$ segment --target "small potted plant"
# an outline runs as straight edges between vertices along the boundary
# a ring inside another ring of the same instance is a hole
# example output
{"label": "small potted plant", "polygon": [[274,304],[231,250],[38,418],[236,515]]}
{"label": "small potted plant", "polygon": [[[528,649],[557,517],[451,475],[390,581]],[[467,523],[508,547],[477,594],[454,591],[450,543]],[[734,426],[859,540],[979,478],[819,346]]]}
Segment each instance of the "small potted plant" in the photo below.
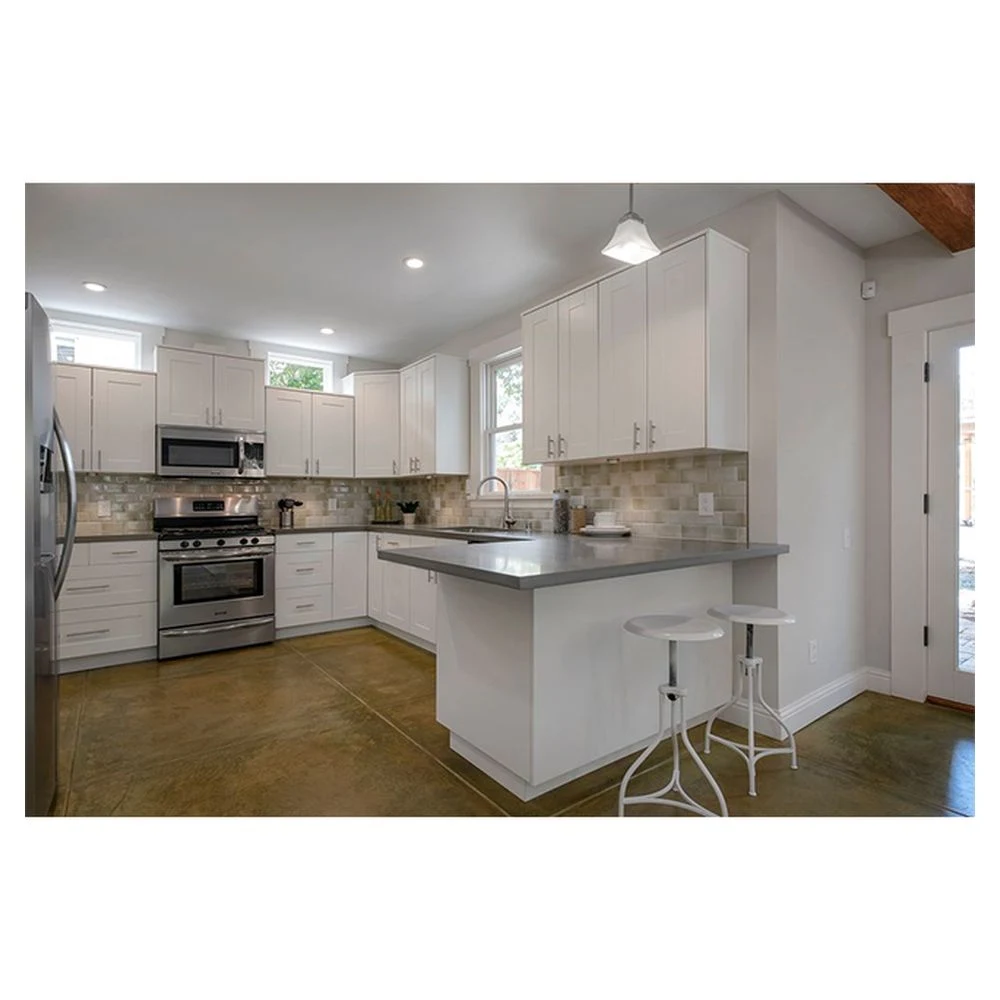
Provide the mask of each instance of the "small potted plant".
{"label": "small potted plant", "polygon": [[397,505],[403,513],[403,524],[411,526],[415,524],[416,512],[419,506],[419,502],[414,500],[406,500],[404,501],[398,501]]}

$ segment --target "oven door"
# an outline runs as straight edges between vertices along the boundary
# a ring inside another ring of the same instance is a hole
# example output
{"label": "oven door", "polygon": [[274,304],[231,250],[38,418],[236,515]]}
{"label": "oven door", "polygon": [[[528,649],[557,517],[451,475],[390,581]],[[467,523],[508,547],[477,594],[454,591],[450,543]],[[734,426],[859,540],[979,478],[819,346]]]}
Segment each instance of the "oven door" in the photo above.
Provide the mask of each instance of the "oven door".
{"label": "oven door", "polygon": [[210,624],[274,614],[274,553],[271,547],[247,552],[164,552],[159,555],[159,628]]}

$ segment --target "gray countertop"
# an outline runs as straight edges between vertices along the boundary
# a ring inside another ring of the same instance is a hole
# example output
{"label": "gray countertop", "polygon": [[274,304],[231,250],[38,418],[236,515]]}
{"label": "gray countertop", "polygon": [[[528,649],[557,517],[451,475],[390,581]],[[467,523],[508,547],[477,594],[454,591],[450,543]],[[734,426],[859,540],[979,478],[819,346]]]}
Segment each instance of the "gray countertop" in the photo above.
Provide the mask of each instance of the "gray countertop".
{"label": "gray countertop", "polygon": [[586,538],[570,535],[532,536],[529,540],[488,543],[463,547],[427,547],[380,551],[379,559],[515,589],[526,590],[724,562],[774,556],[789,552],[789,546],[782,544],[753,544],[748,546],[710,541],[619,538]]}

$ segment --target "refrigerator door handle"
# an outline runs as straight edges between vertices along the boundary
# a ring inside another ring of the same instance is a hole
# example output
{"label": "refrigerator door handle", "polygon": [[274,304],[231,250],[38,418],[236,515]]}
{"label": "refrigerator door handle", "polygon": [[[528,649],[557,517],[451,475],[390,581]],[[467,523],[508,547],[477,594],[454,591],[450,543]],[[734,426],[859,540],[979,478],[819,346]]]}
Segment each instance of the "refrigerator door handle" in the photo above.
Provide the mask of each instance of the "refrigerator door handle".
{"label": "refrigerator door handle", "polygon": [[78,508],[77,486],[72,451],[60,421],[57,411],[53,410],[53,425],[55,437],[59,448],[67,483],[67,516],[65,536],[61,558],[54,576],[54,598],[58,598],[63,587],[69,566],[75,539]]}

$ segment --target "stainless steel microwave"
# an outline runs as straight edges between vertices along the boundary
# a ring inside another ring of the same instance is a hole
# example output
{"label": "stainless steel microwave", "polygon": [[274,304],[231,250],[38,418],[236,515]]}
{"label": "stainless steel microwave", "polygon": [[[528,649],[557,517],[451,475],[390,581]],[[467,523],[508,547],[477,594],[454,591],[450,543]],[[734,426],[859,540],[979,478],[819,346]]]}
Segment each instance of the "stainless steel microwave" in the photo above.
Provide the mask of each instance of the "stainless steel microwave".
{"label": "stainless steel microwave", "polygon": [[157,474],[161,476],[240,478],[264,478],[264,434],[182,427],[157,426]]}

